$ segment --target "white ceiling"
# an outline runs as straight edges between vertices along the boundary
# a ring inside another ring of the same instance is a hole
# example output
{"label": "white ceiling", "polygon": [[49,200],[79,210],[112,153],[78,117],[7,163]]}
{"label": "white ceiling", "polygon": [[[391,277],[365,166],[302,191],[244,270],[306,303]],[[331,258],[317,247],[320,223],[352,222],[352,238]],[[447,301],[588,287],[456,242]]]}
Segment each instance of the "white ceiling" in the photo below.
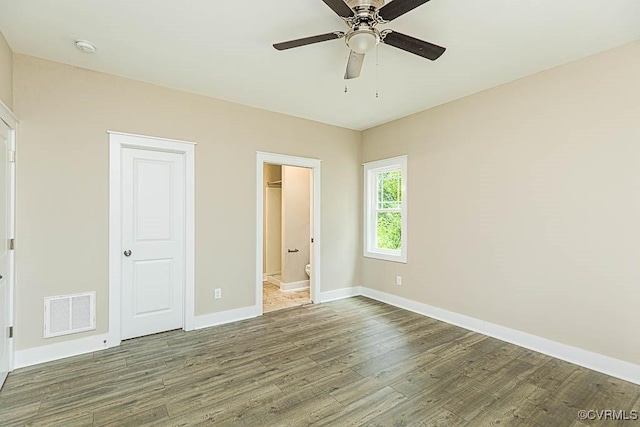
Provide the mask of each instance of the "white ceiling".
{"label": "white ceiling", "polygon": [[[636,0],[434,0],[380,28],[389,28],[447,47],[447,51],[438,61],[432,62],[389,46],[379,46],[379,65],[376,70],[376,51],[366,57],[361,79],[349,82],[347,94],[343,77],[349,50],[342,39],[280,52],[272,48],[273,43],[348,28],[321,0],[285,0],[271,1],[249,0],[0,0],[0,29],[15,52],[51,60],[340,126],[361,130],[608,49],[640,39],[640,2]],[[73,46],[76,38],[91,40],[99,49],[95,55],[83,54]]]}

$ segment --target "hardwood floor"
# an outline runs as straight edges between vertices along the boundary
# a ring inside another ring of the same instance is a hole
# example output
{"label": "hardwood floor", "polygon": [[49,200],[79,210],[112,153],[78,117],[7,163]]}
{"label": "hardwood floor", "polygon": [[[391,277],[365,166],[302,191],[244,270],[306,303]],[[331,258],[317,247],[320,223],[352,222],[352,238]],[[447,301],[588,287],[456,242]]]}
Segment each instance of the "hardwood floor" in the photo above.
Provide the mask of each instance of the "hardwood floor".
{"label": "hardwood floor", "polygon": [[638,425],[634,422],[599,422],[578,420],[579,409],[640,410],[640,387],[614,378],[363,297],[359,297],[318,305],[311,305],[273,312],[254,319],[194,332],[174,331],[123,342],[121,347],[18,370],[10,375],[0,395],[0,426],[38,425],[43,426],[243,425],[256,426],[287,425],[347,425],[400,426],[408,425],[533,426]]}

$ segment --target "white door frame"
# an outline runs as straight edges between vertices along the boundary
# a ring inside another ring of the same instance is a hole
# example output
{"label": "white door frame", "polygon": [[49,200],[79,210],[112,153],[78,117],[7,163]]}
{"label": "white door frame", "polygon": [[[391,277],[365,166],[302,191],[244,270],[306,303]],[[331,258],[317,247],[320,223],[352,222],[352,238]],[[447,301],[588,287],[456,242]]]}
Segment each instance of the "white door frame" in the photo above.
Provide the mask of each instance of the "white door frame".
{"label": "white door frame", "polygon": [[256,298],[255,309],[259,316],[263,314],[263,240],[264,236],[263,223],[264,208],[263,201],[264,176],[263,169],[265,164],[269,164],[302,167],[311,169],[313,174],[312,214],[313,218],[313,225],[312,236],[314,240],[311,260],[310,293],[310,298],[313,303],[318,303],[321,289],[321,258],[320,254],[321,240],[321,160],[309,158],[262,152],[257,151],[256,180],[257,184],[256,221],[257,232],[256,249]]}
{"label": "white door frame", "polygon": [[195,153],[195,143],[147,136],[108,131],[110,148],[109,181],[110,185],[109,216],[109,329],[107,347],[114,347],[120,345],[121,339],[121,297],[122,275],[122,210],[121,153],[123,148],[129,148],[176,153],[185,155],[185,237],[184,318],[183,329],[187,331],[194,329],[195,307],[195,165],[194,157]]}
{"label": "white door frame", "polygon": [[[16,180],[15,157],[14,155],[14,161],[9,163],[9,177],[8,182],[9,186],[8,215],[8,239],[15,239],[16,235],[15,220],[16,192]],[[9,250],[9,271],[7,271],[7,284],[9,291],[8,311],[9,327],[15,327],[15,250]],[[17,136],[18,120],[9,107],[0,100],[0,120],[4,121],[10,128],[9,150],[16,152],[16,140]],[[15,338],[8,340],[9,368],[9,372],[13,371],[14,364]],[[1,331],[0,333],[6,333],[6,331]]]}

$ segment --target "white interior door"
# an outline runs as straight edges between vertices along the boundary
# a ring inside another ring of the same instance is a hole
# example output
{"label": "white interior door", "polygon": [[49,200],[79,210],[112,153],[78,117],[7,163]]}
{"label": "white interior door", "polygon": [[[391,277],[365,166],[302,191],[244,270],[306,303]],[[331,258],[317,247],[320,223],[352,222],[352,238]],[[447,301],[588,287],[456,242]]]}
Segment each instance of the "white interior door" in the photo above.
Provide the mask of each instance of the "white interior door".
{"label": "white interior door", "polygon": [[185,162],[183,154],[127,148],[122,149],[122,260],[122,320],[122,339],[131,338],[184,327],[183,307],[185,271],[184,261],[185,245]]}
{"label": "white interior door", "polygon": [[10,365],[10,346],[8,330],[11,323],[10,314],[10,299],[9,276],[10,260],[8,244],[10,225],[10,176],[9,159],[8,155],[11,148],[11,130],[5,122],[0,119],[0,388],[8,375]]}

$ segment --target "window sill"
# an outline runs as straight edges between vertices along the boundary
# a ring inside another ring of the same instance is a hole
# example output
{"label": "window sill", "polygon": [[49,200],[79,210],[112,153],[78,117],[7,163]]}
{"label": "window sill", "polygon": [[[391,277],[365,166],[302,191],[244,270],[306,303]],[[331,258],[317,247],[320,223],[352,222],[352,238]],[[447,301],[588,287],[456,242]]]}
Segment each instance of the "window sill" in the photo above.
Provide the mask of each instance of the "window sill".
{"label": "window sill", "polygon": [[366,252],[362,255],[367,258],[368,258],[394,262],[407,264],[407,259],[406,255],[393,255],[381,253],[371,252]]}

